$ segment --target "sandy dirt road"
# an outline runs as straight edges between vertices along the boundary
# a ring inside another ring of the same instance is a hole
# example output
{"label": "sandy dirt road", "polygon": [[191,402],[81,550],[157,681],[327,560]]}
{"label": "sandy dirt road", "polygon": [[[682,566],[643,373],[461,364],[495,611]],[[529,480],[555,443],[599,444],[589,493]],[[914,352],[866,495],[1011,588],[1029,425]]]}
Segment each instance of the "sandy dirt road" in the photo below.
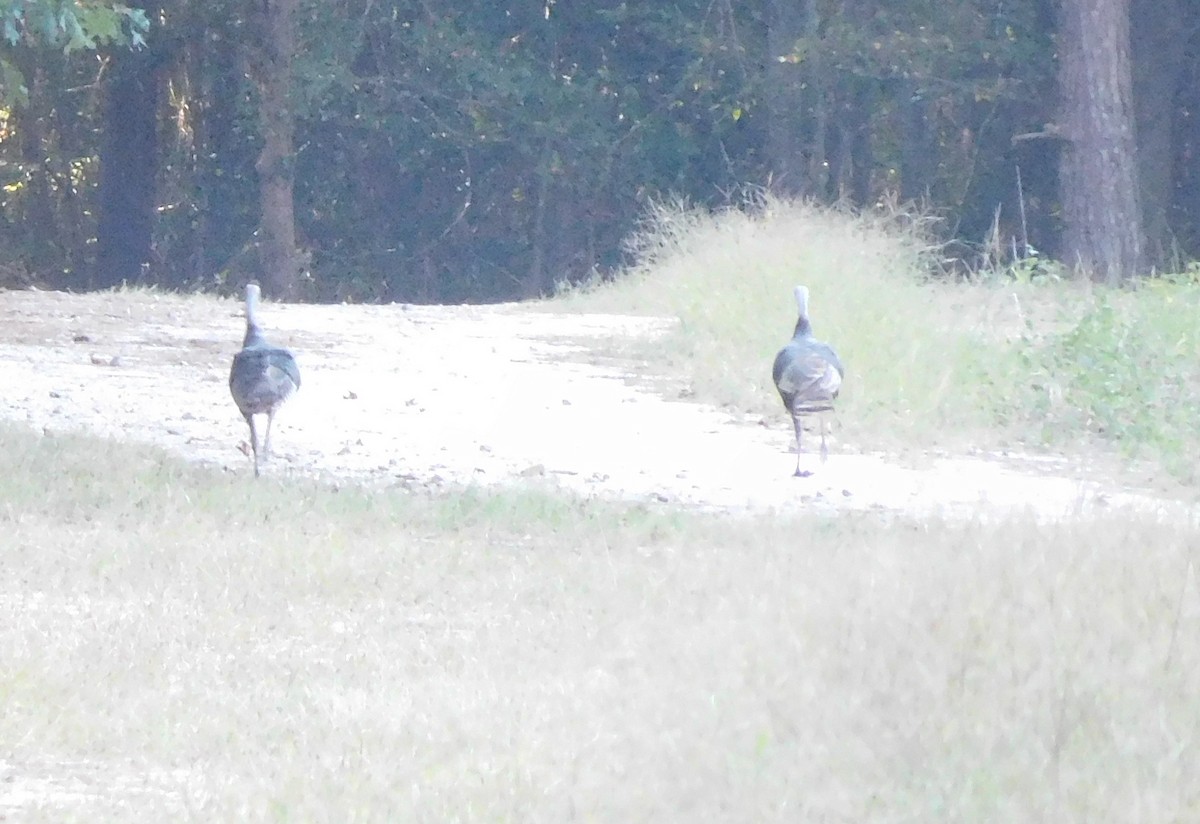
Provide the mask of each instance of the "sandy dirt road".
{"label": "sandy dirt road", "polygon": [[[1031,508],[1047,519],[1084,515],[1098,507],[1128,506],[1177,515],[1186,508],[1146,493],[1098,481],[1058,460],[931,456],[916,466],[835,443],[830,460],[808,479],[792,479],[791,426],[782,414],[760,426],[699,404],[666,399],[634,379],[643,366],[607,356],[612,341],[628,336],[661,334],[671,321],[607,315],[558,314],[516,306],[468,307],[267,305],[262,319],[270,341],[294,348],[302,369],[303,389],[277,419],[270,475],[298,474],[342,481],[437,487],[454,484],[536,484],[561,486],[587,494],[719,509],[868,509],[954,515]],[[227,391],[228,368],[244,329],[240,305],[234,301],[133,292],[83,296],[51,292],[0,292],[0,415],[51,435],[76,430],[161,446],[190,459],[249,474],[247,431]]]}

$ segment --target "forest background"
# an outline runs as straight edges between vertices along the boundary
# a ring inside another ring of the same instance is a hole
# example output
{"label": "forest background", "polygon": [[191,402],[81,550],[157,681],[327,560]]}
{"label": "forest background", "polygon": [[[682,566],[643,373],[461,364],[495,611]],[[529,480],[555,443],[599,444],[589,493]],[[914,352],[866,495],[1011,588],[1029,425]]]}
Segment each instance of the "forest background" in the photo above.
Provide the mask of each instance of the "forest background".
{"label": "forest background", "polygon": [[934,275],[957,278],[1016,264],[1046,274],[1082,274],[1109,282],[1187,267],[1200,251],[1200,56],[1197,0],[874,0],[628,0],[501,2],[494,0],[182,0],[124,5],[86,0],[1,1],[3,110],[0,115],[0,285],[85,290],[128,284],[225,292],[258,277],[275,297],[320,301],[486,302],[534,297],[621,267],[630,235],[655,202],[680,200],[704,209],[736,204],[756,189],[842,207],[907,211],[922,218],[945,246]]}

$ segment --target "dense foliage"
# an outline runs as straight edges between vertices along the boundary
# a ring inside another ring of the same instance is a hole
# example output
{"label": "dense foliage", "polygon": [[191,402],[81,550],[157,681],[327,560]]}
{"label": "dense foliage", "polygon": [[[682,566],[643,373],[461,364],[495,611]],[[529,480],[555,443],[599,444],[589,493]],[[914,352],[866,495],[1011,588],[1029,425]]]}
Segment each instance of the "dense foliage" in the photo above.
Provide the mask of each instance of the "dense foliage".
{"label": "dense foliage", "polygon": [[[313,299],[488,300],[535,295],[620,263],[623,243],[649,202],[667,195],[718,206],[750,186],[866,207],[895,198],[920,200],[942,218],[942,231],[966,269],[1024,252],[1027,243],[1053,255],[1060,233],[1056,170],[1054,13],[1049,0],[962,0],[897,4],[857,0],[721,0],[556,2],[304,0],[298,13],[290,107],[295,119],[295,220],[308,276],[301,294]],[[134,9],[99,2],[2,3],[11,65],[21,70],[27,98],[13,98],[0,134],[0,244],[5,281],[83,288],[131,279],[176,288],[222,288],[255,275],[259,265],[260,85],[254,66],[264,42],[255,4],[236,0],[168,0]],[[1160,266],[1196,253],[1200,191],[1185,163],[1199,136],[1192,79],[1200,72],[1200,49],[1192,48],[1197,14],[1183,4],[1134,0],[1134,23],[1159,55],[1164,30],[1186,57],[1163,69],[1135,36],[1135,90],[1166,100],[1170,142],[1150,160],[1170,168],[1156,247]],[[69,12],[62,27],[34,43],[13,15],[25,7]],[[139,270],[122,263],[123,220],[144,222],[149,252]],[[152,21],[145,46],[130,53],[118,36],[140,20]],[[101,192],[106,155],[137,139],[148,147],[108,163],[119,171]]]}

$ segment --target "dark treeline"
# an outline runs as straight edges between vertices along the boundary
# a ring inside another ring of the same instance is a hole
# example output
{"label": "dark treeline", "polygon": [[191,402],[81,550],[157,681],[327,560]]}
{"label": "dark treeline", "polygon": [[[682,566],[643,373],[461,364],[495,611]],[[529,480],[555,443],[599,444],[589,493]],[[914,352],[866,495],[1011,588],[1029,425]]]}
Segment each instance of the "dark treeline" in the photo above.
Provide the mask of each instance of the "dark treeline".
{"label": "dark treeline", "polygon": [[[10,36],[6,64],[19,69],[28,93],[16,96],[6,75],[7,111],[0,138],[0,281],[82,289],[143,282],[175,289],[228,289],[257,276],[275,293],[313,300],[487,301],[535,295],[621,263],[622,243],[649,199],[679,195],[704,206],[728,203],[749,186],[861,207],[912,199],[934,213],[964,268],[1034,247],[1069,264],[1111,260],[1089,252],[1114,233],[1105,224],[1137,225],[1113,252],[1128,274],[1174,267],[1200,253],[1200,48],[1196,47],[1200,0],[678,0],[537,0],[171,0],[135,3],[150,22],[143,49],[108,44],[70,52]],[[1115,66],[1126,72],[1096,94],[1091,79]],[[1108,22],[1070,28],[1100,9]]]}

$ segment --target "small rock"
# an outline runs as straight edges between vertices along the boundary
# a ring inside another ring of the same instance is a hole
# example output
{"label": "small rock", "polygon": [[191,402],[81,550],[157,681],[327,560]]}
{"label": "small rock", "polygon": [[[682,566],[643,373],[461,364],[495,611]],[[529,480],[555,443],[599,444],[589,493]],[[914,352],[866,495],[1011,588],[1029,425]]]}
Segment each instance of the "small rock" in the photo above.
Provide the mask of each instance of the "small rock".
{"label": "small rock", "polygon": [[522,477],[532,477],[543,476],[547,473],[543,464],[535,464],[524,469],[518,474]]}
{"label": "small rock", "polygon": [[352,400],[358,399],[357,393],[351,390],[349,390],[343,395],[343,399]]}

